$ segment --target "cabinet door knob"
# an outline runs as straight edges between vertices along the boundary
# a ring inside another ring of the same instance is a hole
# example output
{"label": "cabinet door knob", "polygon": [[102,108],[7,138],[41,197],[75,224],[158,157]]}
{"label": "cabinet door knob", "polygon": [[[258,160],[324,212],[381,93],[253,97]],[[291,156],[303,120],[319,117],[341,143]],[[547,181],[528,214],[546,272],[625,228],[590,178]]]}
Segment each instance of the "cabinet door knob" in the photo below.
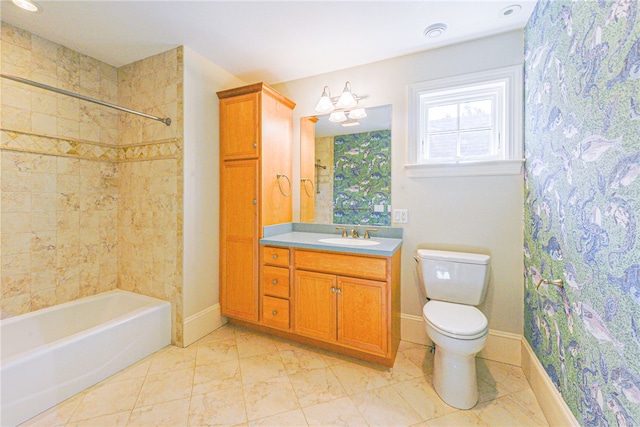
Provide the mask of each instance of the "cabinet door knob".
{"label": "cabinet door knob", "polygon": [[331,287],[331,293],[335,293],[336,292],[336,288],[335,287]]}
{"label": "cabinet door knob", "polygon": [[253,147],[256,148],[257,148],[257,143],[253,143]]}
{"label": "cabinet door knob", "polygon": [[273,279],[272,284],[276,285],[277,283],[277,279]]}
{"label": "cabinet door knob", "polygon": [[335,289],[337,290],[335,291],[337,294],[341,294],[341,289],[337,288],[339,289]]}
{"label": "cabinet door knob", "polygon": [[252,202],[253,204],[257,204],[257,200],[255,199],[253,199]]}
{"label": "cabinet door knob", "polygon": [[277,315],[277,310],[273,310],[272,313],[273,316]]}

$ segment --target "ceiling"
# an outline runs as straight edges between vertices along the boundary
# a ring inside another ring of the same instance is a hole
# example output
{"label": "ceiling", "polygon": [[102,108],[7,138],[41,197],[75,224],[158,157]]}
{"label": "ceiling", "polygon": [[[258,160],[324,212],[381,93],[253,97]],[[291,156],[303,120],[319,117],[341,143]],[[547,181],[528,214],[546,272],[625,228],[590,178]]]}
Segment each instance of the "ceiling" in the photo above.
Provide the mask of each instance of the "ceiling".
{"label": "ceiling", "polygon": [[[0,2],[2,20],[109,64],[118,67],[182,45],[195,51],[246,82],[263,81],[272,84],[311,76],[431,49],[504,32],[524,28],[535,5],[535,0],[506,0],[334,1],[161,1],[37,0],[42,7],[41,13],[31,14],[19,9],[7,0]],[[438,38],[424,37],[424,29],[435,23],[447,24],[447,31]],[[506,16],[501,11],[512,5],[519,5],[522,9]]]}

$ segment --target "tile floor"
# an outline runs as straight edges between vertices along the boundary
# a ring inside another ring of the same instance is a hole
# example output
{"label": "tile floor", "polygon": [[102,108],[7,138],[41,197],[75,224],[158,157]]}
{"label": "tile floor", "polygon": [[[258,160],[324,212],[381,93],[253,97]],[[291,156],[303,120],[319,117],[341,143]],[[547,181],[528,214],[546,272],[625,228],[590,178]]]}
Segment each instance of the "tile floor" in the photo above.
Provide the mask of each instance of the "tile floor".
{"label": "tile floor", "polygon": [[472,410],[461,411],[444,404],[431,386],[432,356],[423,345],[402,342],[393,369],[388,369],[247,330],[236,326],[226,325],[185,349],[169,346],[26,422],[21,426],[214,426],[436,426],[544,426],[548,425],[521,369],[514,366],[478,359],[480,401]]}

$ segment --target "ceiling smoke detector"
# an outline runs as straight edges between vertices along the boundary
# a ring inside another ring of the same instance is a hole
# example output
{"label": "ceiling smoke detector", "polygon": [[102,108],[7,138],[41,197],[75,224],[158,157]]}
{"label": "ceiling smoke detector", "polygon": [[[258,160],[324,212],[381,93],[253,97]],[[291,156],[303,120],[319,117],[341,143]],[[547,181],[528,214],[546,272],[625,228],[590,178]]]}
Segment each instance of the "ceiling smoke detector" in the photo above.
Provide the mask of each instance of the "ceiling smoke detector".
{"label": "ceiling smoke detector", "polygon": [[437,23],[429,26],[424,30],[424,36],[428,38],[436,38],[440,36],[445,33],[447,29],[447,25],[446,25],[442,23]]}
{"label": "ceiling smoke detector", "polygon": [[504,8],[499,12],[499,16],[503,18],[507,18],[512,16],[518,13],[521,9],[521,5],[517,4],[513,4]]}

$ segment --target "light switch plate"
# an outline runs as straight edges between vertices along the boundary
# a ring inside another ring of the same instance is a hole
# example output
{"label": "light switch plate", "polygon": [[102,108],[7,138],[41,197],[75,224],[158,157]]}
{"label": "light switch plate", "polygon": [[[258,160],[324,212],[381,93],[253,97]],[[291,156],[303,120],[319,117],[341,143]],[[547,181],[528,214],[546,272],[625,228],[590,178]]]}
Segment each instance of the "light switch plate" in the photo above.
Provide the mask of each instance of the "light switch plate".
{"label": "light switch plate", "polygon": [[406,209],[394,209],[393,212],[394,223],[408,223],[408,210]]}

